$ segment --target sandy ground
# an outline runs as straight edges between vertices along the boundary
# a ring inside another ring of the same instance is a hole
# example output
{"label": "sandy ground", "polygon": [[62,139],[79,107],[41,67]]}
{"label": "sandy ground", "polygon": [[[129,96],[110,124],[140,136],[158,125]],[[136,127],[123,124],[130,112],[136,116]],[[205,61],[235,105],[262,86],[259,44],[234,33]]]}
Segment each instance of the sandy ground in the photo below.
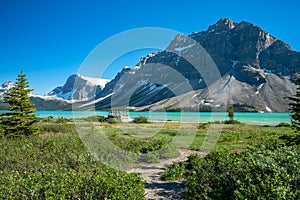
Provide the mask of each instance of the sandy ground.
{"label": "sandy ground", "polygon": [[146,199],[151,200],[167,200],[180,199],[184,199],[184,194],[185,190],[183,181],[163,181],[162,178],[163,172],[165,167],[175,162],[179,162],[186,161],[191,154],[195,154],[204,155],[200,151],[180,150],[180,156],[176,158],[163,160],[159,163],[149,164],[145,165],[129,170],[128,172],[140,173],[144,181],[145,181]]}

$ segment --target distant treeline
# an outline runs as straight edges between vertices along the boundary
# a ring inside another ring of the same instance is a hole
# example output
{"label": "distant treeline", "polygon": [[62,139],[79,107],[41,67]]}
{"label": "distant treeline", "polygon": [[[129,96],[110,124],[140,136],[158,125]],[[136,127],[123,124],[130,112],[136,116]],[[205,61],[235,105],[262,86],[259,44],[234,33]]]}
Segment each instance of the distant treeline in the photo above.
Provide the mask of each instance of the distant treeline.
{"label": "distant treeline", "polygon": [[[200,106],[197,108],[186,107],[180,108],[172,108],[172,107],[159,110],[155,110],[155,111],[160,112],[182,112],[227,112],[228,108],[233,106],[235,112],[258,112],[258,111],[255,107],[247,105],[241,104],[233,104],[235,105],[222,106],[218,107],[214,107],[207,105]],[[148,111],[151,109],[149,108],[145,109],[141,111]],[[134,110],[129,110],[132,111],[136,111]]]}

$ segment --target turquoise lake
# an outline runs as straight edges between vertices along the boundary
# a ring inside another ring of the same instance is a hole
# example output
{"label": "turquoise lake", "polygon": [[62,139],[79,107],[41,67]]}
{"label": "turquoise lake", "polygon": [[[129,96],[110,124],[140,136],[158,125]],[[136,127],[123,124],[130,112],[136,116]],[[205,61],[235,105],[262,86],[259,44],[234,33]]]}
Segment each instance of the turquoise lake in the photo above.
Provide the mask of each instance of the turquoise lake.
{"label": "turquoise lake", "polygon": [[[165,121],[169,120],[173,121],[196,122],[221,121],[228,119],[227,113],[215,112],[129,112],[129,116],[132,118],[139,116],[144,116],[148,117],[152,121]],[[282,122],[286,122],[289,123],[291,119],[290,113],[240,113],[236,112],[234,118],[244,123],[251,124],[255,124],[276,125]],[[53,116],[55,118],[61,117],[70,118],[81,118],[96,115],[100,115],[107,116],[109,112],[103,111],[43,111],[37,111],[36,114],[40,117],[44,118],[49,116]]]}

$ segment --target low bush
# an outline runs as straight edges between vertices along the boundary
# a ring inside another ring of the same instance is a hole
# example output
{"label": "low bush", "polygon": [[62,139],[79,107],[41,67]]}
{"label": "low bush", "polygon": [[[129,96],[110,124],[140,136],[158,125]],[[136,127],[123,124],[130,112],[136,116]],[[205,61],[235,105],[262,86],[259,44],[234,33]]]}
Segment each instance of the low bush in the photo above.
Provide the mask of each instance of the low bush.
{"label": "low bush", "polygon": [[229,119],[231,120],[226,120],[225,119],[224,124],[241,124],[241,122],[237,120]]}
{"label": "low bush", "polygon": [[22,172],[16,171],[11,172],[3,171],[0,177],[0,191],[1,189],[0,198],[3,199],[61,199],[142,199],[144,195],[143,183],[138,175],[121,173],[108,169],[102,166],[103,172],[96,170],[92,170],[89,168],[71,169],[60,167],[54,170],[41,170],[36,172],[32,171],[24,171]]}
{"label": "low bush", "polygon": [[108,118],[107,121],[107,123],[112,124],[116,124],[117,122],[118,121],[114,118]]}
{"label": "low bush", "polygon": [[239,141],[241,133],[237,132],[229,131],[223,131],[220,137],[220,141],[225,142],[237,143]]}
{"label": "low bush", "polygon": [[187,178],[186,185],[186,198],[189,199],[300,199],[300,171],[299,167],[300,161],[300,148],[296,146],[290,147],[282,147],[275,149],[249,149],[241,153],[235,153],[227,151],[219,151],[210,153],[203,159],[196,156],[192,157],[189,161],[191,168],[190,172],[192,175]]}
{"label": "low bush", "polygon": [[166,167],[164,171],[163,178],[164,180],[169,181],[180,180],[184,178],[186,174],[186,169],[184,163],[180,163],[176,162],[171,165]]}
{"label": "low bush", "polygon": [[174,158],[179,156],[180,154],[178,150],[179,149],[174,146],[170,145],[166,145],[166,146],[159,150],[160,158],[165,159]]}
{"label": "low bush", "polygon": [[284,141],[286,145],[290,146],[295,145],[300,145],[300,134],[298,133],[292,133],[294,134],[284,135],[279,138]]}
{"label": "low bush", "polygon": [[40,133],[46,133],[44,132],[55,133],[76,133],[76,129],[75,125],[70,123],[62,124],[44,123],[40,123],[36,125],[39,130]]}
{"label": "low bush", "polygon": [[105,122],[105,117],[103,116],[90,116],[86,118],[87,121],[96,122]]}
{"label": "low bush", "polygon": [[151,152],[147,153],[145,158],[146,160],[146,162],[151,163],[158,163],[160,158],[159,153],[157,152]]}
{"label": "low bush", "polygon": [[199,124],[198,127],[200,129],[207,129],[209,127],[210,123],[208,122],[203,122]]}
{"label": "low bush", "polygon": [[282,122],[277,125],[275,126],[278,127],[291,127],[293,126],[289,123]]}
{"label": "low bush", "polygon": [[56,123],[63,123],[72,122],[73,120],[74,119],[70,119],[62,117],[59,117],[56,119]]}
{"label": "low bush", "polygon": [[38,122],[50,122],[54,123],[56,120],[53,116],[49,116],[45,118],[37,118],[39,119]]}
{"label": "low bush", "polygon": [[147,117],[143,116],[137,116],[139,117],[135,117],[133,120],[133,123],[149,123],[149,121]]}

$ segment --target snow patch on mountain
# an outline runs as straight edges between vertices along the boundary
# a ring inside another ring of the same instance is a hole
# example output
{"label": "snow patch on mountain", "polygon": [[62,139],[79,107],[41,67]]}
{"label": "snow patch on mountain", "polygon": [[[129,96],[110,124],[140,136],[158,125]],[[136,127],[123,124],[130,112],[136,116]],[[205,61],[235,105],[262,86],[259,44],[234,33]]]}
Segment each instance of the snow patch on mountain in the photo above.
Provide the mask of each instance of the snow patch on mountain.
{"label": "snow patch on mountain", "polygon": [[105,86],[110,80],[108,79],[99,78],[89,77],[78,74],[78,77],[82,79],[87,81],[87,84],[90,84],[99,86],[103,89]]}
{"label": "snow patch on mountain", "polygon": [[195,44],[193,44],[183,47],[178,47],[173,50],[177,51],[182,51],[189,48],[193,47]]}
{"label": "snow patch on mountain", "polygon": [[53,100],[53,101],[55,100],[63,102],[67,102],[72,103],[69,101],[65,100],[65,99],[54,96],[42,95],[31,94],[33,93],[29,94],[30,97],[35,97],[40,98],[47,101],[50,100],[48,101]]}
{"label": "snow patch on mountain", "polygon": [[57,87],[48,93],[46,96],[55,96],[62,99],[74,102],[91,100],[96,97],[99,92],[103,90],[105,86],[109,81],[108,79],[104,79],[91,77],[84,76],[80,74],[74,74],[69,77],[64,85],[62,86]]}
{"label": "snow patch on mountain", "polygon": [[5,92],[7,92],[12,88],[16,86],[16,82],[10,81],[6,81],[8,82],[4,82],[0,87],[0,97],[1,97],[3,96]]}

